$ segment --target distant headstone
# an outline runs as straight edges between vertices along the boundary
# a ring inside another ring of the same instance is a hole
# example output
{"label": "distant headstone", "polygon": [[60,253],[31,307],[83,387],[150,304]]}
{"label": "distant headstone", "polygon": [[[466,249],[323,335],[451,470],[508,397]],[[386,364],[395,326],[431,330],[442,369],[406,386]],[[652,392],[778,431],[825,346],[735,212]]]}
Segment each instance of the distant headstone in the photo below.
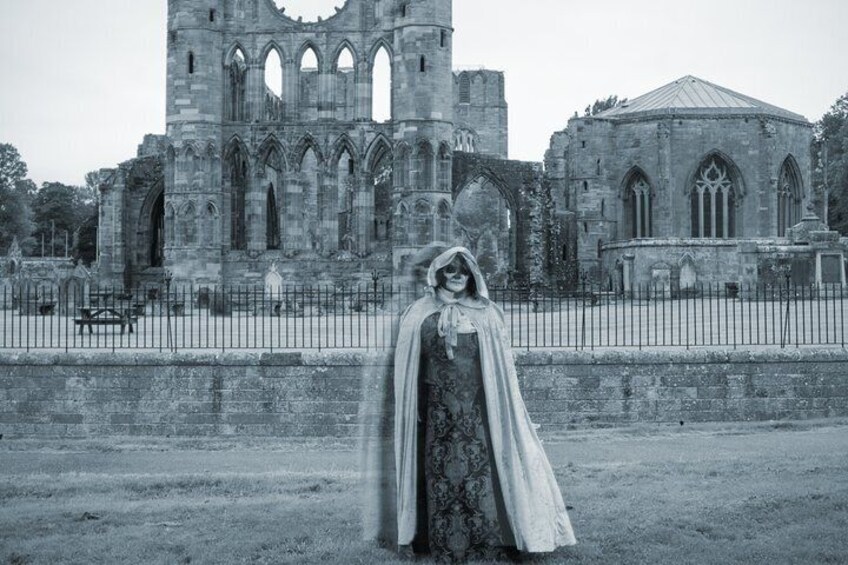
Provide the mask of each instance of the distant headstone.
{"label": "distant headstone", "polygon": [[671,270],[670,266],[664,263],[658,263],[651,268],[651,289],[654,294],[659,297],[667,297],[670,295],[671,285]]}
{"label": "distant headstone", "polygon": [[694,258],[691,255],[687,254],[680,260],[680,267],[679,286],[681,291],[694,290],[697,284],[697,271],[696,271]]}
{"label": "distant headstone", "polygon": [[821,272],[821,283],[826,284],[842,284],[843,280],[842,274],[843,264],[843,260],[842,255],[834,254],[822,254],[820,258]]}
{"label": "distant headstone", "polygon": [[283,282],[282,276],[278,273],[276,264],[273,264],[264,277],[264,290],[265,296],[269,298],[278,297],[282,294]]}

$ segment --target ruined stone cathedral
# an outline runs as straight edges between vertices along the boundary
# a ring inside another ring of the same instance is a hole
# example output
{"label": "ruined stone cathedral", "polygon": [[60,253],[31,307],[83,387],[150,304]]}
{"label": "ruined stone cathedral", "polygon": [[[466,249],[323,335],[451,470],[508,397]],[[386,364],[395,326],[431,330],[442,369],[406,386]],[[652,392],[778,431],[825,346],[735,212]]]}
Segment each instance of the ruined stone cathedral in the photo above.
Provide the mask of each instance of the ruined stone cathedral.
{"label": "ruined stone cathedral", "polygon": [[[542,166],[507,161],[507,114],[503,73],[491,71],[454,72],[452,65],[452,0],[348,0],[332,17],[314,22],[294,21],[271,0],[169,0],[168,25],[167,136],[147,136],[137,158],[103,175],[99,262],[101,276],[123,284],[161,280],[165,268],[178,280],[207,285],[258,283],[271,267],[291,282],[334,282],[388,275],[402,268],[406,256],[431,243],[464,243],[479,253],[490,275],[504,283],[527,269],[515,251],[519,237],[529,237],[521,193],[539,192]],[[391,118],[383,122],[372,117],[373,69],[381,54],[391,63]],[[265,67],[272,58],[282,63],[280,94],[266,86]],[[453,225],[458,212],[464,224]]]}
{"label": "ruined stone cathedral", "polygon": [[[502,71],[454,71],[452,64],[452,0],[347,0],[329,18],[312,22],[291,19],[273,0],[168,0],[167,135],[146,137],[136,158],[102,174],[97,270],[102,281],[126,285],[161,281],[166,271],[177,281],[207,286],[257,284],[274,271],[288,283],[344,283],[391,277],[419,249],[433,243],[469,246],[493,285],[537,283],[561,287],[573,285],[580,270],[617,291],[632,291],[635,284],[658,284],[669,291],[697,284],[751,282],[785,268],[800,282],[845,280],[842,245],[821,221],[821,197],[812,193],[809,148],[812,126],[805,118],[693,77],[686,77],[597,116],[571,119],[566,129],[554,134],[543,164],[508,160],[508,112]],[[390,72],[390,118],[373,115],[376,67],[382,56]],[[281,67],[278,88],[267,85],[266,68],[274,61]]]}

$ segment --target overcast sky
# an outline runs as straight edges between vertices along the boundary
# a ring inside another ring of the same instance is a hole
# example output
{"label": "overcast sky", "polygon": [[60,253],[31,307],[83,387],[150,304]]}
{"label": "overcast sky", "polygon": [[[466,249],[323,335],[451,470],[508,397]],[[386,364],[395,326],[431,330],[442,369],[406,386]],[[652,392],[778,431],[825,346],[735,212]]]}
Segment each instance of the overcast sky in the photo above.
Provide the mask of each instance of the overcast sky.
{"label": "overcast sky", "polygon": [[[459,68],[482,66],[506,72],[506,93],[510,108],[510,158],[542,161],[551,134],[565,127],[569,117],[596,99],[612,94],[632,98],[690,74],[817,120],[848,87],[848,0],[579,0],[454,0],[454,65]],[[166,0],[0,0],[0,141],[15,145],[28,165],[32,180],[81,184],[86,172],[133,158],[144,133],[165,133],[165,72]],[[281,0],[292,14],[303,7]],[[321,4],[323,0],[299,0],[300,5]]]}

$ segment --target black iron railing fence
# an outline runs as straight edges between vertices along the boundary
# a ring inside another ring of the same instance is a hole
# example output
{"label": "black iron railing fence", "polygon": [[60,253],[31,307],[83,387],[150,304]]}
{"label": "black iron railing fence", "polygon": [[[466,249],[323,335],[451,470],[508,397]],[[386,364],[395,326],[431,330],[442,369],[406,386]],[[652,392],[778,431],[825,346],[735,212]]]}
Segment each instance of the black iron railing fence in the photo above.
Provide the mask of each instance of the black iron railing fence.
{"label": "black iron railing fence", "polygon": [[[186,285],[141,286],[130,290],[105,288],[63,290],[52,286],[22,284],[0,288],[0,349],[15,350],[226,350],[383,349],[394,345],[399,315],[422,291],[379,283],[345,287],[311,286],[198,288]],[[504,310],[506,327],[514,349],[564,348],[568,349],[686,347],[795,347],[817,345],[845,347],[846,289],[840,285],[700,285],[682,292],[658,287],[636,287],[632,293],[616,294],[585,283],[577,292],[513,288],[490,288],[490,298]]]}

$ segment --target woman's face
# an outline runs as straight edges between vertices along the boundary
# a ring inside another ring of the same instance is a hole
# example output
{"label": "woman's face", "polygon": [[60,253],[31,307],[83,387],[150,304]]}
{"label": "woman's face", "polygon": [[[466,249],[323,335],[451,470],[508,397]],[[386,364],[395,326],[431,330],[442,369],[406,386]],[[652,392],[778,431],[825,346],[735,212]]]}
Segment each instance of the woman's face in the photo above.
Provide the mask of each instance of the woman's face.
{"label": "woman's face", "polygon": [[451,263],[444,267],[442,271],[444,278],[444,286],[449,292],[458,293],[465,291],[467,287],[469,279],[471,273],[463,260],[459,256],[455,256]]}

